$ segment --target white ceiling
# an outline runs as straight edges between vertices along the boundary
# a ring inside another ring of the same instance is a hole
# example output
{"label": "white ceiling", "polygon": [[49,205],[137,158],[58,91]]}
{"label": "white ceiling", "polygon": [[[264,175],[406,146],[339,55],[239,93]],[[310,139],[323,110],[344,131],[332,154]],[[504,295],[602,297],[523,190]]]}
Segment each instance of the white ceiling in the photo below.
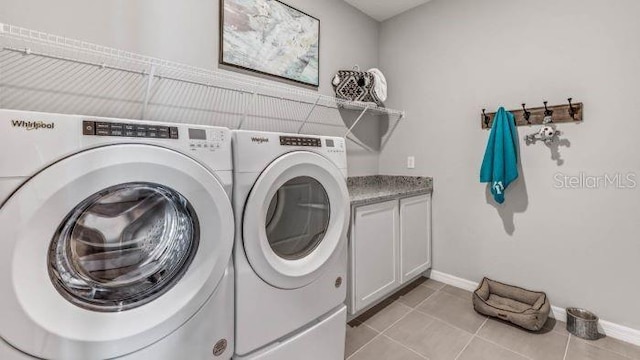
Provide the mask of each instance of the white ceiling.
{"label": "white ceiling", "polygon": [[383,21],[415,7],[428,2],[431,0],[345,0],[345,1],[371,17],[379,21]]}

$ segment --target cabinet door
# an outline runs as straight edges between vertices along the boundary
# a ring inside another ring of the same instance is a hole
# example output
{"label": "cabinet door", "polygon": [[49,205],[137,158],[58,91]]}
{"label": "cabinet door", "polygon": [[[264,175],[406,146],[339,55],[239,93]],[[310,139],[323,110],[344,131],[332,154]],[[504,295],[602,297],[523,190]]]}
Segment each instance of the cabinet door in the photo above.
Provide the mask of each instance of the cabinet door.
{"label": "cabinet door", "polygon": [[353,308],[352,313],[359,311],[390,293],[400,284],[399,273],[398,232],[399,218],[398,200],[384,202],[356,208],[353,219],[351,239],[351,261]]}
{"label": "cabinet door", "polygon": [[419,275],[431,267],[431,195],[423,195],[400,200],[400,245],[401,283],[404,283]]}

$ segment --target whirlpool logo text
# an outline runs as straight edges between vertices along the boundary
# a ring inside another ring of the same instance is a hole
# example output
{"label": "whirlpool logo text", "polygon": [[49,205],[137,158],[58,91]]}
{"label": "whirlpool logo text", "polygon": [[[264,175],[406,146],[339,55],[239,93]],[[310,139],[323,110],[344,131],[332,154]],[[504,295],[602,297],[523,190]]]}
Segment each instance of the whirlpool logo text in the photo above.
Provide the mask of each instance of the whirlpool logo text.
{"label": "whirlpool logo text", "polygon": [[52,122],[50,123],[46,123],[43,121],[32,121],[16,120],[12,120],[11,122],[13,127],[17,127],[27,129],[25,130],[54,129],[55,125],[56,124]]}
{"label": "whirlpool logo text", "polygon": [[269,142],[269,139],[265,137],[251,137],[251,140],[252,142],[260,144]]}

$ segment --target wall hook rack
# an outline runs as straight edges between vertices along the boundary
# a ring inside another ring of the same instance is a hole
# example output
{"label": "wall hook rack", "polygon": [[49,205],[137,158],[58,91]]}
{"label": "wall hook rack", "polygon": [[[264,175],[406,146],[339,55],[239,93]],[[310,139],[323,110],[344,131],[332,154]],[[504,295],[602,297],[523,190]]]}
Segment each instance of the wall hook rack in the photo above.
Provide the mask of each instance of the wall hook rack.
{"label": "wall hook rack", "polygon": [[[526,103],[522,103],[522,108],[515,110],[508,110],[515,115],[515,122],[517,126],[526,126],[547,124],[550,122],[554,124],[562,123],[581,122],[583,121],[584,106],[583,103],[573,103],[572,97],[568,103],[561,105],[549,105],[547,101],[544,101],[544,106],[536,108],[526,108]],[[488,113],[484,108],[481,117],[481,127],[484,129],[491,129],[496,112]],[[546,123],[544,118],[547,118]]]}

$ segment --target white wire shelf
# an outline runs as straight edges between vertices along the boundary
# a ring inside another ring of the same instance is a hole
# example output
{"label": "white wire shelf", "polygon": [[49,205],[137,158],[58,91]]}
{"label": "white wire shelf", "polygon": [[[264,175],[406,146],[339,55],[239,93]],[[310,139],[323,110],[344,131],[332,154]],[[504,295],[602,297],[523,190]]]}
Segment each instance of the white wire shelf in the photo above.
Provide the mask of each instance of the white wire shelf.
{"label": "white wire shelf", "polygon": [[0,23],[0,108],[58,113],[226,126],[230,128],[300,133],[346,137],[369,151],[375,148],[353,137],[353,129],[364,119],[389,119],[391,132],[406,113],[402,111],[378,107],[373,104],[346,101],[295,87],[226,72],[200,68],[10,25]]}

